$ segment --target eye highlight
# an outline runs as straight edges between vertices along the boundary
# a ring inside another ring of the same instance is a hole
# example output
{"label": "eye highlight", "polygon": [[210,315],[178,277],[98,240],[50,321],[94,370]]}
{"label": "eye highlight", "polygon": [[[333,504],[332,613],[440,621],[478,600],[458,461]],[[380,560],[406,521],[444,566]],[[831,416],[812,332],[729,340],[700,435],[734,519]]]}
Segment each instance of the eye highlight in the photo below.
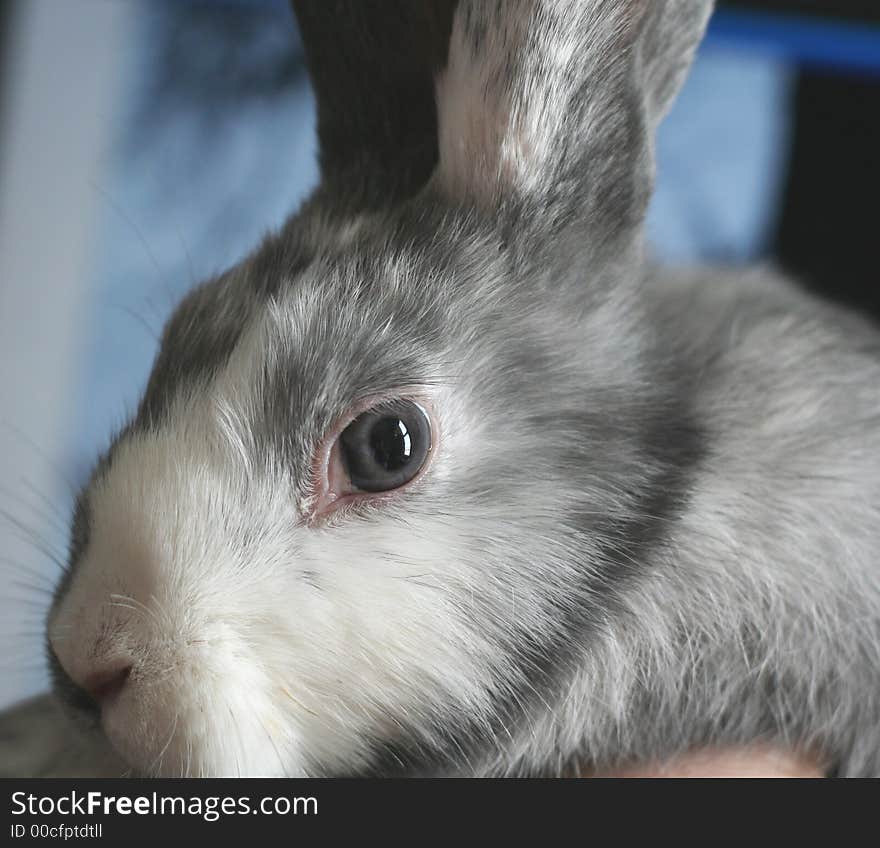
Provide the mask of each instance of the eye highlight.
{"label": "eye highlight", "polygon": [[411,481],[423,466],[431,449],[431,422],[425,410],[417,403],[407,400],[399,400],[365,411],[351,422],[341,433],[338,441],[341,461],[352,487],[363,492],[381,492],[393,490]]}

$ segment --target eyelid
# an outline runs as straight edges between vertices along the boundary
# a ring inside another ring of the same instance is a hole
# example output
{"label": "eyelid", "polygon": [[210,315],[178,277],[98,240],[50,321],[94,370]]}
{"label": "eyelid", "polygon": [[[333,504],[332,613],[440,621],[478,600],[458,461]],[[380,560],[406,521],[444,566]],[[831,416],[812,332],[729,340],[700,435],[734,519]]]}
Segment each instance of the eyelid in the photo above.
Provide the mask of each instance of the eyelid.
{"label": "eyelid", "polygon": [[[343,506],[366,501],[381,502],[395,497],[422,478],[431,466],[439,444],[439,428],[429,392],[421,387],[414,387],[410,390],[402,389],[396,391],[368,396],[354,403],[346,412],[336,420],[318,446],[312,461],[311,478],[300,521],[307,525],[315,525]],[[334,449],[341,434],[349,424],[366,411],[381,408],[402,401],[415,403],[426,415],[430,428],[430,444],[425,461],[411,480],[399,487],[385,492],[355,492],[331,498],[332,493],[329,486]]]}

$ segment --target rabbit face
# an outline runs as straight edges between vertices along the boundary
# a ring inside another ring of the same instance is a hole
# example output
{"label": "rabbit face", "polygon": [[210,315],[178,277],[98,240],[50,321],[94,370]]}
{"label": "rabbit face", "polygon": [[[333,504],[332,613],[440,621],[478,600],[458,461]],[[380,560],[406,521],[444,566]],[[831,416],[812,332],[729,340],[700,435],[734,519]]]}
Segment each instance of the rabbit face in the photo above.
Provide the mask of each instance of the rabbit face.
{"label": "rabbit face", "polygon": [[[48,629],[63,675],[93,694],[110,740],[139,772],[163,774],[320,774],[384,768],[442,758],[451,746],[470,751],[522,716],[565,660],[564,646],[605,612],[611,577],[622,570],[624,526],[633,529],[640,503],[665,472],[636,406],[651,406],[658,391],[639,373],[632,333],[611,351],[601,327],[633,320],[619,287],[592,293],[588,320],[571,321],[534,280],[513,281],[503,248],[486,249],[495,234],[450,211],[439,219],[434,247],[406,234],[418,206],[401,213],[397,244],[389,244],[387,219],[378,246],[368,237],[287,276],[272,242],[244,268],[195,292],[173,318],[139,415],[118,439],[82,498],[82,537]],[[350,483],[351,461],[339,455],[340,431],[371,409],[399,411],[401,401],[424,411],[427,451],[411,482],[373,493]],[[244,305],[240,294],[265,267],[274,267],[273,293]],[[224,316],[249,310],[236,339],[223,337]],[[357,494],[340,504],[326,501],[327,489]],[[209,326],[214,328],[210,369],[202,367]],[[108,695],[100,682],[124,673],[126,679]]]}

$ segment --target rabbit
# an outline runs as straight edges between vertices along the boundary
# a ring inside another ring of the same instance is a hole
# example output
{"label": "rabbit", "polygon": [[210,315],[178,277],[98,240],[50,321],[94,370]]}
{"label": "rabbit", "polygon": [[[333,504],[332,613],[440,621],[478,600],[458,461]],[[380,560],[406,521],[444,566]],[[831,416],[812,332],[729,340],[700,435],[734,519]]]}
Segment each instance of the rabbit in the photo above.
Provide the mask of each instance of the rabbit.
{"label": "rabbit", "polygon": [[710,0],[536,0],[369,4],[298,0],[296,6],[317,99],[322,183],[296,214],[242,263],[193,290],[169,320],[141,405],[98,463],[75,508],[68,562],[47,620],[47,642],[57,701],[27,704],[0,724],[19,773],[65,772],[173,776],[555,776],[653,762],[705,747],[762,744],[811,753],[830,774],[880,775],[880,334],[862,317],[817,299],[772,271],[668,270],[653,264],[644,246],[644,219],[654,177],[654,134],[682,82],[712,9]]}

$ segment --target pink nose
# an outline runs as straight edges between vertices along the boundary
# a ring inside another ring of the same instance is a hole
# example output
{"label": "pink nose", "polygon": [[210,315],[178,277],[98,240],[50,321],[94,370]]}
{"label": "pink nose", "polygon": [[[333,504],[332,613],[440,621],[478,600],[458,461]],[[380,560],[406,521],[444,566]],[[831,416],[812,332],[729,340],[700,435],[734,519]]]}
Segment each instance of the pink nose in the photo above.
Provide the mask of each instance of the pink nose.
{"label": "pink nose", "polygon": [[119,695],[129,678],[132,668],[131,664],[123,661],[96,670],[88,674],[82,682],[82,688],[100,705],[104,705]]}

